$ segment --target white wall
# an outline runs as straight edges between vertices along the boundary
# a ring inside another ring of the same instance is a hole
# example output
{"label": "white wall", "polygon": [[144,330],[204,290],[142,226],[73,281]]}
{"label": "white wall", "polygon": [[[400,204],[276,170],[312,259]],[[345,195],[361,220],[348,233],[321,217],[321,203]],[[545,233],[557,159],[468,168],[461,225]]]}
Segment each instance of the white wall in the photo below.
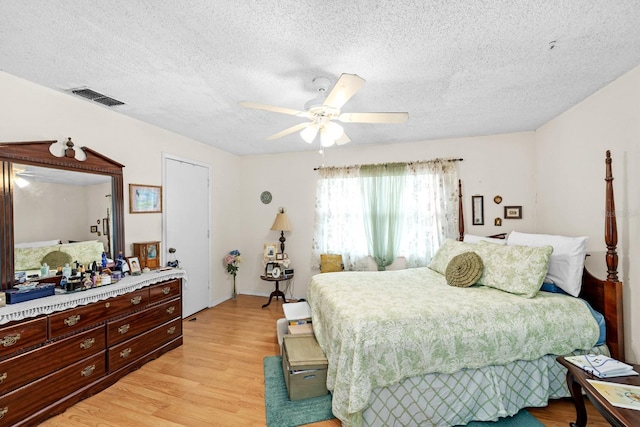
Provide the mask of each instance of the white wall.
{"label": "white wall", "polygon": [[[324,158],[316,152],[294,153],[243,157],[241,161],[242,173],[239,204],[242,214],[242,232],[236,245],[242,253],[244,260],[237,277],[241,293],[268,295],[273,289],[273,283],[258,279],[262,271],[262,251],[264,243],[278,242],[279,232],[270,230],[279,207],[285,207],[292,226],[292,232],[286,234],[286,249],[295,271],[294,297],[306,297],[308,283],[312,275],[319,272],[310,268],[313,229],[316,179],[318,173],[312,169],[320,165],[335,166],[400,161],[428,160],[440,157],[464,158],[459,164],[459,177],[463,183],[466,232],[473,234],[489,235],[513,230],[534,231],[536,223],[535,215],[534,132],[522,133],[377,146],[349,147],[325,150]],[[475,194],[484,195],[485,226],[471,226],[471,197]],[[523,220],[503,220],[502,227],[494,227],[493,218],[503,215],[504,205],[523,205]],[[273,193],[273,201],[268,205],[261,204],[259,196],[265,189]],[[494,195],[501,195],[504,201],[498,206],[493,201]]]}
{"label": "white wall", "polygon": [[214,201],[212,211],[212,278],[212,303],[227,299],[230,294],[231,285],[226,276],[221,260],[240,226],[237,212],[233,207],[237,205],[239,160],[236,156],[117,113],[119,106],[112,109],[74,96],[51,90],[0,71],[0,141],[8,142],[44,140],[64,140],[71,136],[77,146],[86,146],[124,165],[126,255],[132,254],[132,242],[162,240],[162,214],[128,214],[128,183],[161,185],[161,153],[163,152],[209,164],[212,170],[212,195]]}
{"label": "white wall", "polygon": [[536,167],[538,202],[538,228],[547,232],[569,235],[586,235],[590,237],[587,267],[599,277],[606,277],[604,232],[605,150],[611,150],[618,229],[619,280],[624,281],[624,303],[626,358],[637,363],[640,359],[640,313],[637,309],[640,305],[640,291],[636,274],[640,275],[640,265],[637,261],[640,257],[640,194],[639,190],[640,172],[640,67],[637,67],[540,128],[536,133]]}

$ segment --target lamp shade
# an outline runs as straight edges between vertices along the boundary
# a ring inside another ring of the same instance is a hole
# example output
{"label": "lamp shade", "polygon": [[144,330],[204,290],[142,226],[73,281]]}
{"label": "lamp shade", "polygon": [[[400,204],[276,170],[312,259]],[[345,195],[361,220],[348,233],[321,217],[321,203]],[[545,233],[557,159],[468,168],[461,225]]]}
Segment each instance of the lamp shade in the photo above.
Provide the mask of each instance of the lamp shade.
{"label": "lamp shade", "polygon": [[279,212],[276,217],[274,222],[271,228],[271,230],[282,231],[291,231],[291,228],[288,217],[285,212]]}

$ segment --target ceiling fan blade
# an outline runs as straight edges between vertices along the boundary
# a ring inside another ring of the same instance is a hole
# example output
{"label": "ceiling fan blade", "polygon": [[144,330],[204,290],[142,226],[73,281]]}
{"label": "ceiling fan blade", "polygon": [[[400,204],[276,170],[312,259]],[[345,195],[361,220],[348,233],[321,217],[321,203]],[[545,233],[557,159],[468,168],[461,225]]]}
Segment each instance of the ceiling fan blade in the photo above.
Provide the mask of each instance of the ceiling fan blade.
{"label": "ceiling fan blade", "polygon": [[258,109],[267,111],[280,113],[292,115],[302,117],[309,117],[308,113],[305,111],[296,110],[287,108],[274,106],[270,105],[257,103],[246,101],[240,101],[237,105],[247,108]]}
{"label": "ceiling fan blade", "polygon": [[407,112],[388,112],[384,113],[342,113],[336,119],[342,122],[361,123],[404,123],[408,119],[409,115]]}
{"label": "ceiling fan blade", "polygon": [[337,109],[341,109],[344,104],[364,85],[365,80],[354,74],[342,74],[327,96],[323,104],[323,105]]}
{"label": "ceiling fan blade", "polygon": [[307,127],[313,123],[311,122],[304,122],[288,128],[284,130],[270,136],[265,139],[270,140],[272,140],[277,139],[295,132]]}
{"label": "ceiling fan blade", "polygon": [[345,134],[347,133],[343,133],[341,137],[336,140],[335,143],[338,145],[343,145],[351,141],[349,137]]}

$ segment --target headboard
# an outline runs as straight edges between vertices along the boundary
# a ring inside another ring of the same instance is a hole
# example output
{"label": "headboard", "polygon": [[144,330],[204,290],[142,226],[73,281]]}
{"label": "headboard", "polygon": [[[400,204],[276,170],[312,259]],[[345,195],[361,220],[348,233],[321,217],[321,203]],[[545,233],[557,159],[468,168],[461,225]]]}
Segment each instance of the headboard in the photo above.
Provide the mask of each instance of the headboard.
{"label": "headboard", "polygon": [[[624,362],[625,356],[623,314],[623,284],[618,279],[617,267],[618,257],[616,248],[617,244],[617,228],[614,196],[611,153],[607,149],[605,163],[605,181],[606,185],[605,208],[605,219],[604,236],[607,249],[606,256],[607,278],[603,280],[596,278],[585,268],[583,272],[582,285],[580,297],[589,302],[594,309],[604,315],[606,326],[606,343],[613,357]],[[458,185],[458,220],[459,242],[464,240],[464,221],[462,197],[462,185],[460,179]],[[504,238],[504,233],[490,237]]]}

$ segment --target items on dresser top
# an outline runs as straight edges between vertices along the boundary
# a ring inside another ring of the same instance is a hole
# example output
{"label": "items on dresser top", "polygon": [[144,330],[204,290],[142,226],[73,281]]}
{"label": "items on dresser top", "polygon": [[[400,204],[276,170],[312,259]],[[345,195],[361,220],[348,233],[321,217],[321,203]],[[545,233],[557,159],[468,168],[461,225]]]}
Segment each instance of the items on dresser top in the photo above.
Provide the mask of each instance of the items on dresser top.
{"label": "items on dresser top", "polygon": [[186,271],[173,269],[163,271],[153,272],[139,276],[128,276],[122,279],[117,283],[106,286],[96,287],[83,292],[60,294],[23,302],[19,304],[11,304],[0,308],[0,325],[28,318],[60,311],[95,302],[137,290],[149,285],[172,279],[181,279],[186,282]]}

